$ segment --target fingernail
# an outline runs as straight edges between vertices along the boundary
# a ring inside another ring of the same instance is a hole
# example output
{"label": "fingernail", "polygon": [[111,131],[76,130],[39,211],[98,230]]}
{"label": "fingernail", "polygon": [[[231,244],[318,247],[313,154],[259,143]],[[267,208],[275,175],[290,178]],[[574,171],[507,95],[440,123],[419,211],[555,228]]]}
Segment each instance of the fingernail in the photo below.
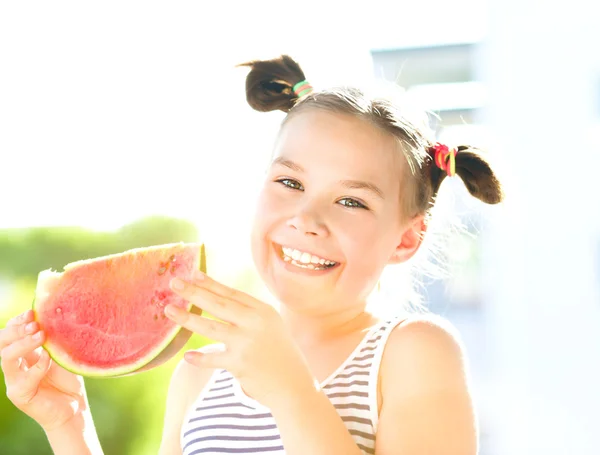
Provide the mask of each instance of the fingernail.
{"label": "fingernail", "polygon": [[194,270],[194,279],[195,279],[199,281],[203,280],[205,278],[205,274],[201,271],[200,270],[196,270],[195,272]]}
{"label": "fingernail", "polygon": [[36,333],[32,336],[33,340],[38,341],[40,341],[42,337],[42,332],[40,331]]}
{"label": "fingernail", "polygon": [[187,362],[192,363],[198,362],[202,357],[202,354],[198,352],[192,351],[188,351],[184,353],[184,358]]}
{"label": "fingernail", "polygon": [[177,290],[181,290],[185,288],[185,283],[180,279],[176,278],[171,281],[171,286],[172,288]]}
{"label": "fingernail", "polygon": [[30,322],[25,326],[25,330],[27,334],[32,333],[36,330],[36,322]]}
{"label": "fingernail", "polygon": [[165,314],[166,314],[170,316],[174,316],[178,314],[178,310],[180,309],[172,305],[169,305],[164,308]]}

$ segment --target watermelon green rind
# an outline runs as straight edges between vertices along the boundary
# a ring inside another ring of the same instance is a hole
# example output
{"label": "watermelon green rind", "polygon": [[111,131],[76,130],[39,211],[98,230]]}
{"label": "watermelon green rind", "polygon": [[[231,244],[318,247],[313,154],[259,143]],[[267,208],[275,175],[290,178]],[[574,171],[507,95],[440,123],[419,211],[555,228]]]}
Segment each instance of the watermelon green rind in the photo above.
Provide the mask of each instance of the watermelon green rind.
{"label": "watermelon green rind", "polygon": [[[174,326],[171,332],[166,335],[161,343],[145,354],[138,362],[129,364],[122,367],[104,368],[95,368],[88,366],[84,367],[75,361],[68,361],[69,357],[60,346],[54,345],[51,340],[47,340],[43,347],[54,361],[65,369],[79,375],[87,377],[120,377],[152,369],[166,362],[182,349],[193,333],[180,326]],[[198,244],[200,252],[193,267],[206,273],[205,244]],[[64,267],[65,272],[81,264],[87,264],[97,261],[111,259],[120,255],[116,254],[98,258],[88,259],[71,263]],[[188,303],[185,308],[193,313],[201,314],[202,310]],[[141,250],[152,251],[153,247],[130,250],[126,253],[137,252]],[[182,244],[161,245],[154,248],[163,248]],[[34,313],[37,309],[36,304],[38,299],[34,298],[33,305]]]}

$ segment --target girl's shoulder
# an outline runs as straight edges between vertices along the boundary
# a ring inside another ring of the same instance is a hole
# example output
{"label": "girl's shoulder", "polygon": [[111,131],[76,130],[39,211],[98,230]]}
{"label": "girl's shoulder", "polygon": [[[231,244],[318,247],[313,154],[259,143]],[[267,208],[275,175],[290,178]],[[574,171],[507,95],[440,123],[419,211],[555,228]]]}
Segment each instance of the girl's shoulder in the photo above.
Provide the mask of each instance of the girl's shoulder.
{"label": "girl's shoulder", "polygon": [[[399,384],[406,393],[415,394],[424,393],[428,394],[457,385],[461,388],[467,381],[466,362],[463,344],[458,331],[451,322],[440,316],[432,314],[414,314],[401,318],[390,331],[383,355],[380,373],[382,380],[382,385],[393,383],[396,391]],[[386,389],[381,391],[385,395]],[[391,381],[385,378],[393,378]]]}
{"label": "girl's shoulder", "polygon": [[[450,361],[463,361],[463,345],[458,331],[451,322],[440,316],[433,314],[409,314],[402,317],[398,317],[390,332],[384,354],[383,362],[397,364],[398,361],[418,361],[418,363],[438,361],[440,356],[446,358]],[[435,367],[436,370],[442,367],[446,362]]]}
{"label": "girl's shoulder", "polygon": [[414,315],[404,319],[394,326],[389,335],[384,351],[379,372],[379,389],[381,404],[377,435],[379,448],[384,452],[400,449],[408,451],[415,447],[423,447],[424,441],[428,444],[427,453],[441,453],[451,449],[453,453],[476,454],[476,421],[463,346],[457,331],[450,322],[441,317],[433,315]]}

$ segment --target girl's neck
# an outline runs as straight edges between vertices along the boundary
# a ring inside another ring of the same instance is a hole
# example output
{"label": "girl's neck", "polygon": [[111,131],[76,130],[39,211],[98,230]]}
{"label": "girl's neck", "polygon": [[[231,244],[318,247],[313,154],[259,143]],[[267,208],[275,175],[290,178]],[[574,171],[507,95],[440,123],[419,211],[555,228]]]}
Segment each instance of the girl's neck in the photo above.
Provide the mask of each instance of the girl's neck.
{"label": "girl's neck", "polygon": [[311,314],[294,312],[282,304],[280,312],[284,322],[297,344],[301,346],[309,346],[337,339],[346,335],[367,329],[377,322],[376,317],[366,311],[364,306],[349,308],[341,312],[329,314]]}

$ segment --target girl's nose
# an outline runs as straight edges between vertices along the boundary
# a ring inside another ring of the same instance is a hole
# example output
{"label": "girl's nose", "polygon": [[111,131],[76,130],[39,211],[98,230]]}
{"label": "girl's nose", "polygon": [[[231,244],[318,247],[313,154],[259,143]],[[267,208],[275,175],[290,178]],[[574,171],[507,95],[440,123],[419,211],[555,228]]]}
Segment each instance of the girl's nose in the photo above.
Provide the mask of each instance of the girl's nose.
{"label": "girl's nose", "polygon": [[303,234],[317,236],[327,236],[329,232],[325,224],[313,214],[306,211],[301,211],[287,221],[288,226],[299,231]]}

